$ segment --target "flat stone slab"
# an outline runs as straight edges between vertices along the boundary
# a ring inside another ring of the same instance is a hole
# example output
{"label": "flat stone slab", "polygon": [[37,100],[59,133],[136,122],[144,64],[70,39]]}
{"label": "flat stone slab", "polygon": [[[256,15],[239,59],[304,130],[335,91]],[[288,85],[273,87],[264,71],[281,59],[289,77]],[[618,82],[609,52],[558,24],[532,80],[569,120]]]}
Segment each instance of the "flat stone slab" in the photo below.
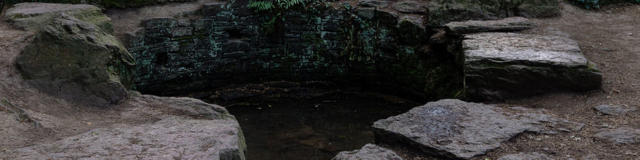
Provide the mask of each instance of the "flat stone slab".
{"label": "flat stone slab", "polygon": [[361,149],[352,151],[344,151],[337,154],[336,157],[332,158],[332,160],[404,160],[393,151],[386,148],[381,147],[374,144],[368,144],[364,146]]}
{"label": "flat stone slab", "polygon": [[482,155],[489,151],[497,148],[506,141],[524,132],[529,132],[547,134],[555,134],[559,132],[571,132],[580,130],[584,125],[557,118],[546,113],[542,110],[533,110],[520,107],[504,108],[476,103],[470,103],[458,100],[440,100],[413,109],[406,113],[375,122],[373,126],[376,137],[376,142],[394,145],[401,145],[411,147],[425,154],[453,159],[470,159],[476,156]]}
{"label": "flat stone slab", "polygon": [[593,107],[595,110],[605,115],[611,115],[618,116],[626,114],[630,112],[633,112],[639,110],[635,107],[631,107],[633,106],[628,107],[617,105],[601,105]]}
{"label": "flat stone slab", "polygon": [[538,152],[534,152],[530,153],[522,153],[505,155],[497,159],[500,160],[552,160],[554,159],[545,154],[537,153]]}
{"label": "flat stone slab", "polygon": [[557,91],[585,91],[601,88],[602,75],[598,69],[584,57],[576,41],[564,37],[511,33],[479,33],[466,35],[463,42],[464,56],[465,87],[470,98],[475,99],[495,99],[516,98]]}
{"label": "flat stone slab", "polygon": [[520,17],[510,17],[505,19],[495,20],[490,20],[482,21],[474,20],[458,22],[451,22],[445,25],[448,29],[456,33],[463,34],[475,33],[486,32],[509,32],[520,31],[530,29],[535,27],[535,24],[531,22],[526,18]]}
{"label": "flat stone slab", "polygon": [[596,138],[602,140],[612,143],[619,144],[640,144],[640,129],[629,128],[627,127],[623,127],[621,128],[604,130],[599,132],[595,135]]}

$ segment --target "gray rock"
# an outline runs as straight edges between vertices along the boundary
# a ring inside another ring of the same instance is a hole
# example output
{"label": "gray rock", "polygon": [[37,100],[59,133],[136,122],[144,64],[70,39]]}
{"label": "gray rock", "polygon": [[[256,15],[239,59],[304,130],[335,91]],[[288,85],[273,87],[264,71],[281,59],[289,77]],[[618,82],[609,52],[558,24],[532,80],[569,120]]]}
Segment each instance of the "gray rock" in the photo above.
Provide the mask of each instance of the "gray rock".
{"label": "gray rock", "polygon": [[372,7],[383,8],[387,6],[391,3],[389,0],[359,0],[358,2],[358,6],[365,7]]}
{"label": "gray rock", "polygon": [[640,129],[636,129],[624,127],[623,128],[611,129],[606,130],[599,132],[595,135],[596,138],[602,140],[617,144],[639,144],[640,142]]}
{"label": "gray rock", "polygon": [[[115,124],[107,127],[94,129],[84,133],[52,142],[43,143],[28,147],[13,149],[6,151],[0,151],[0,159],[211,159],[234,160],[244,160],[246,147],[241,129],[236,119],[224,108],[218,105],[208,104],[196,99],[172,97],[161,97],[131,93],[131,98],[120,106],[123,111],[120,118],[126,121],[121,124]],[[143,116],[151,122],[143,121],[131,123],[125,120],[134,116]]]}
{"label": "gray rock", "polygon": [[372,144],[368,144],[364,146],[361,149],[352,151],[345,151],[338,153],[336,157],[332,158],[332,160],[404,160],[394,152],[391,150]]}
{"label": "gray rock", "polygon": [[25,80],[42,91],[77,103],[99,106],[104,106],[121,103],[127,96],[127,89],[131,84],[133,68],[135,61],[132,56],[118,39],[93,24],[79,19],[65,13],[59,13],[46,22],[34,21],[34,26],[41,26],[34,38],[16,59],[16,64]]}
{"label": "gray rock", "polygon": [[523,97],[556,91],[583,91],[601,88],[602,75],[598,69],[584,57],[577,43],[571,39],[554,36],[547,36],[511,33],[479,33],[466,35],[463,45],[465,60],[464,69],[467,94],[473,99],[499,99]]}
{"label": "gray rock", "polygon": [[477,33],[482,32],[509,32],[526,30],[535,27],[535,24],[531,22],[527,19],[522,17],[512,17],[499,20],[492,20],[480,21],[474,20],[459,22],[452,22],[445,25],[448,29],[454,32],[461,34]]}
{"label": "gray rock", "polygon": [[103,14],[101,9],[93,5],[77,4],[76,5],[70,4],[42,3],[20,3],[7,10],[5,17],[16,26],[30,30],[39,30],[53,18],[58,16],[61,13],[73,16],[83,21],[97,25],[105,31],[111,33],[113,29],[110,18]]}
{"label": "gray rock", "polygon": [[525,132],[553,134],[563,131],[570,132],[580,130],[584,125],[557,118],[540,110],[525,109],[520,107],[506,108],[501,108],[490,105],[464,102],[459,100],[440,100],[413,109],[406,113],[375,122],[373,126],[377,142],[409,146],[426,154],[455,159],[469,159],[497,148],[504,142],[516,136]]}
{"label": "gray rock", "polygon": [[405,1],[400,1],[393,4],[392,7],[395,10],[403,13],[418,14],[423,14],[427,12],[426,2],[420,2],[412,0],[407,0]]}
{"label": "gray rock", "polygon": [[598,105],[600,106],[595,106],[594,109],[603,114],[608,115],[613,115],[617,116],[626,114],[627,113],[637,111],[637,108],[635,107],[625,107],[617,105]]}
{"label": "gray rock", "polygon": [[552,160],[554,159],[548,156],[548,155],[535,152],[531,152],[533,153],[525,153],[511,154],[500,157],[498,160]]}
{"label": "gray rock", "polygon": [[244,160],[244,142],[239,124],[234,119],[198,120],[172,116],[154,123],[135,126],[125,125],[120,125],[109,128],[95,129],[85,133],[67,138],[48,144],[42,144],[10,151],[4,154],[0,158],[13,159],[200,159],[223,160]]}

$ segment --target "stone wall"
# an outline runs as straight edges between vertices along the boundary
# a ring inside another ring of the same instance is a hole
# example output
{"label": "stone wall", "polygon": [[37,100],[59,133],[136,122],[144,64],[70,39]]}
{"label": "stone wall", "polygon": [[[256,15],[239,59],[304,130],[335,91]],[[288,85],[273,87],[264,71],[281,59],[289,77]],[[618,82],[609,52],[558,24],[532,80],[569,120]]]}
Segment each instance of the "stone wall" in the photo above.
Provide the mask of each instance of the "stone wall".
{"label": "stone wall", "polygon": [[278,16],[271,13],[256,12],[246,7],[248,2],[243,0],[206,4],[197,14],[183,18],[156,18],[143,22],[143,28],[129,44],[129,49],[138,61],[136,79],[137,89],[143,92],[168,95],[219,88],[233,84],[279,80],[302,81],[329,81],[351,86],[355,85],[371,89],[392,91],[422,98],[451,97],[458,93],[461,86],[461,70],[456,63],[456,57],[448,46],[451,42],[441,29],[433,28],[425,28],[422,16],[354,6],[347,4],[329,5],[321,2],[315,6],[291,9]]}

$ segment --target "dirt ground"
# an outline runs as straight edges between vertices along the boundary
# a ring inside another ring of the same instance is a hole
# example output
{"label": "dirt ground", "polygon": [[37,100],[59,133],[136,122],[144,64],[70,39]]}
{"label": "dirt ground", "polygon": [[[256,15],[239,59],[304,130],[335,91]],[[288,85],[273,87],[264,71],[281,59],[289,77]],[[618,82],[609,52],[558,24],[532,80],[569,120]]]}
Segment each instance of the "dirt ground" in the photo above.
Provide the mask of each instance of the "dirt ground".
{"label": "dirt ground", "polygon": [[584,10],[568,4],[563,4],[562,17],[533,20],[539,26],[535,29],[527,32],[533,34],[540,34],[564,36],[577,40],[585,56],[599,67],[603,74],[604,78],[602,90],[593,91],[588,93],[561,93],[517,100],[506,101],[506,104],[517,105],[534,108],[543,108],[567,119],[585,124],[585,128],[578,133],[551,135],[523,135],[516,138],[496,151],[483,158],[494,158],[498,155],[521,152],[536,152],[549,154],[559,159],[585,159],[594,158],[612,160],[640,160],[640,145],[615,145],[595,140],[592,135],[603,129],[627,126],[640,129],[640,113],[636,111],[623,116],[605,116],[596,112],[593,107],[604,104],[632,106],[640,107],[640,6],[636,5],[628,6],[611,6],[597,12]]}

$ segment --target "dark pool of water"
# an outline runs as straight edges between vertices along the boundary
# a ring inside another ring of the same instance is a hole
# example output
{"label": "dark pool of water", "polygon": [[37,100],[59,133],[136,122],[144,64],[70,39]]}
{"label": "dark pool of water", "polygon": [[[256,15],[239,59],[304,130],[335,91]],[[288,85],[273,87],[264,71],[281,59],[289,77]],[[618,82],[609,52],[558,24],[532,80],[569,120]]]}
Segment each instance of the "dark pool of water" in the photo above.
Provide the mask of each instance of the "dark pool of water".
{"label": "dark pool of water", "polygon": [[284,99],[269,103],[265,102],[257,105],[227,107],[229,111],[236,116],[242,126],[248,147],[247,156],[248,160],[328,160],[341,151],[358,149],[367,143],[374,143],[374,136],[370,126],[377,120],[400,114],[405,112],[418,104],[414,102],[393,100],[373,96],[351,95],[339,94],[311,100],[292,100]]}

